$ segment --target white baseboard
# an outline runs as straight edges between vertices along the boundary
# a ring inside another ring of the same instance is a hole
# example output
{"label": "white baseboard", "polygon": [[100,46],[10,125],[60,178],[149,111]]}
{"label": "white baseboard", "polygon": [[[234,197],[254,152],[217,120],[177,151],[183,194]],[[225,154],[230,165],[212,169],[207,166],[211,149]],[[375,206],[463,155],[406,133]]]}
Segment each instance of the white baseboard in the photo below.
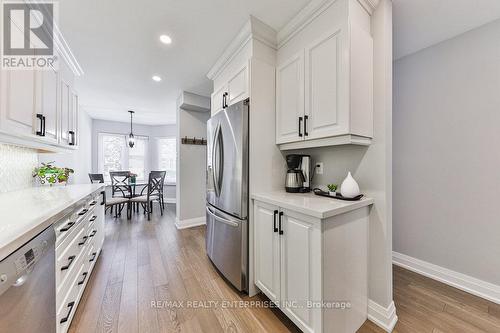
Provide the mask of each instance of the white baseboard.
{"label": "white baseboard", "polygon": [[202,217],[194,218],[190,219],[180,220],[176,218],[175,226],[179,229],[184,229],[207,224],[206,223],[206,218],[207,217],[203,216]]}
{"label": "white baseboard", "polygon": [[398,319],[396,314],[396,310],[393,300],[387,308],[386,308],[371,300],[368,300],[368,319],[383,329],[387,332],[392,332],[395,326]]}
{"label": "white baseboard", "polygon": [[488,282],[439,266],[396,252],[393,252],[393,263],[396,265],[438,281],[477,296],[498,304],[500,304],[500,286]]}
{"label": "white baseboard", "polygon": [[166,198],[164,199],[165,203],[170,204],[176,204],[176,198]]}

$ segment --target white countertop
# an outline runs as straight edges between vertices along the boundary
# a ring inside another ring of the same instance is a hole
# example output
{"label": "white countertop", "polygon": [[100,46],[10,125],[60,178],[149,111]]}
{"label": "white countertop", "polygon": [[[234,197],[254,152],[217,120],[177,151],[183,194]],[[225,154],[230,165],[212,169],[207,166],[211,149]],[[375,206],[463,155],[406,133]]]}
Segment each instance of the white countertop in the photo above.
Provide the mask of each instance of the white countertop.
{"label": "white countertop", "polygon": [[330,198],[318,196],[313,193],[288,193],[284,191],[275,191],[277,192],[258,193],[251,195],[252,198],[260,201],[275,205],[307,215],[322,219],[345,213],[353,210],[373,204],[375,200],[365,197],[358,201],[346,201]]}
{"label": "white countertop", "polygon": [[36,187],[10,192],[0,194],[0,261],[46,228],[53,222],[51,218],[88,195],[102,188],[103,184],[83,184],[85,185],[51,186]]}

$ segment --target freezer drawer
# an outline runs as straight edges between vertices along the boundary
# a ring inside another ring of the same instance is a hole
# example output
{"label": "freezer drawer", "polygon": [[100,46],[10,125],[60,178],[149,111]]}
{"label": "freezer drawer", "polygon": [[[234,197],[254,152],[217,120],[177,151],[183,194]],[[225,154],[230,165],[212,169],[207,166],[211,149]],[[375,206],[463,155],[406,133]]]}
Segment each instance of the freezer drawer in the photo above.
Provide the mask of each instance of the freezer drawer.
{"label": "freezer drawer", "polygon": [[239,219],[224,213],[211,205],[207,205],[206,210],[206,217],[207,225],[206,240],[207,254],[220,273],[240,291],[248,291],[247,277],[248,261],[248,221],[245,219]]}

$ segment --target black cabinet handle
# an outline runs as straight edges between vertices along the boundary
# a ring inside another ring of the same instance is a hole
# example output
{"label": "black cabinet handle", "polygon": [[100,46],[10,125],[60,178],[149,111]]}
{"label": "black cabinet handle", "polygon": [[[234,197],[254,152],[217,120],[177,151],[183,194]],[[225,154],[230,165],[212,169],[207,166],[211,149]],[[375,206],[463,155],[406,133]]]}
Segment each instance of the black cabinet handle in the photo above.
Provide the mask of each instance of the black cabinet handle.
{"label": "black cabinet handle", "polygon": [[78,215],[80,216],[85,215],[88,211],[88,209],[83,209]]}
{"label": "black cabinet handle", "polygon": [[45,123],[44,119],[45,117],[41,114],[36,114],[36,118],[40,120],[40,130],[38,131],[36,131],[36,135],[39,136],[43,136],[45,135],[44,131],[45,133],[44,126],[45,128],[44,121]]}
{"label": "black cabinet handle", "polygon": [[77,285],[82,285],[85,281],[87,277],[88,273],[89,272],[84,272],[82,275],[83,279],[77,283],[79,284]]}
{"label": "black cabinet handle", "polygon": [[75,144],[75,133],[76,132],[72,131],[67,132],[69,133],[69,137],[70,141],[69,140],[69,145],[74,146]]}
{"label": "black cabinet handle", "polygon": [[278,229],[276,225],[277,220],[278,210],[274,210],[273,223],[273,230],[274,232],[278,232]]}
{"label": "black cabinet handle", "polygon": [[67,314],[66,317],[65,317],[60,320],[60,324],[62,324],[68,321],[71,314],[74,306],[75,304],[75,302],[69,302],[67,306],[69,309]]}
{"label": "black cabinet handle", "polygon": [[304,135],[307,136],[308,136],[307,125],[308,116],[306,114],[304,117]]}
{"label": "black cabinet handle", "polygon": [[92,201],[89,205],[89,206],[93,206],[97,204],[97,202],[96,201]]}
{"label": "black cabinet handle", "polygon": [[71,256],[69,257],[68,258],[68,264],[65,266],[61,267],[61,271],[63,271],[69,269],[71,265],[76,257],[75,256]]}
{"label": "black cabinet handle", "polygon": [[95,253],[92,253],[92,257],[93,256],[89,261],[89,262],[93,262],[95,260],[97,252],[93,252]]}
{"label": "black cabinet handle", "polygon": [[97,216],[93,215],[95,216],[91,216],[93,217],[88,221],[91,222],[92,222],[96,220],[97,218]]}
{"label": "black cabinet handle", "polygon": [[83,240],[79,243],[77,244],[80,246],[84,245],[89,237],[87,236],[85,236],[81,239]]}
{"label": "black cabinet handle", "polygon": [[302,131],[302,125],[303,117],[299,117],[298,133],[299,137],[302,137],[303,136]]}
{"label": "black cabinet handle", "polygon": [[75,223],[76,222],[71,222],[67,223],[65,227],[61,229],[60,228],[60,232],[65,232],[69,230]]}
{"label": "black cabinet handle", "polygon": [[103,191],[101,192],[102,196],[102,200],[101,205],[105,205],[106,201],[106,195],[105,191]]}
{"label": "black cabinet handle", "polygon": [[279,212],[279,234],[281,235],[285,234],[284,233],[282,229],[282,217],[284,213],[283,212]]}
{"label": "black cabinet handle", "polygon": [[224,110],[225,106],[225,103],[226,93],[223,93],[222,100],[222,107]]}
{"label": "black cabinet handle", "polygon": [[97,231],[95,228],[89,236],[91,238],[95,236],[97,232]]}

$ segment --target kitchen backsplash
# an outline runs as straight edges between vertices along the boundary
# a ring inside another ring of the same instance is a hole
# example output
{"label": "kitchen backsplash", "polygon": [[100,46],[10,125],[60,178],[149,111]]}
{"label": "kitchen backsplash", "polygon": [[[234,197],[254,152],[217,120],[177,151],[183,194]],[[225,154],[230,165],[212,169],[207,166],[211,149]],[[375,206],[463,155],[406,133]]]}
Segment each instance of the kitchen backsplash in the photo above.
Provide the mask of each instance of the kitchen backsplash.
{"label": "kitchen backsplash", "polygon": [[5,192],[13,191],[33,186],[34,182],[32,175],[33,170],[38,164],[38,155],[37,151],[32,149],[5,144],[0,144],[0,193]]}

